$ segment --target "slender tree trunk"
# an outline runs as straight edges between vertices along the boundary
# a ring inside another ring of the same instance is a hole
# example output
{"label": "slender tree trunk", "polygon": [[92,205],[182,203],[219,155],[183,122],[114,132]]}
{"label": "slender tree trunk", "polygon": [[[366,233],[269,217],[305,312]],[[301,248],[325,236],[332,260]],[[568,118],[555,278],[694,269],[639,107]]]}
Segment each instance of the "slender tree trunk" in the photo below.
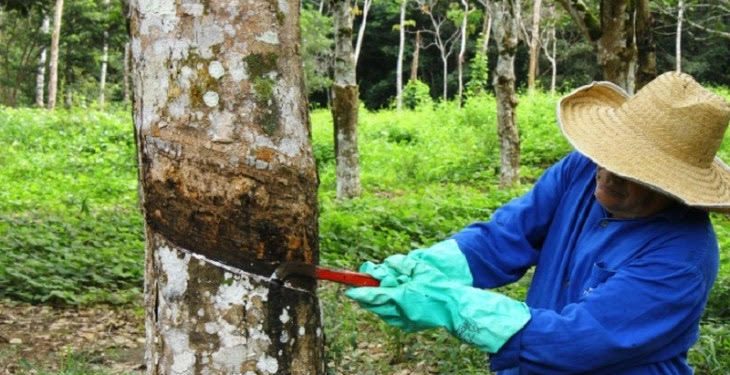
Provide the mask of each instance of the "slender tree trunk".
{"label": "slender tree trunk", "polygon": [[498,60],[493,83],[495,87],[501,160],[500,167],[500,186],[509,187],[519,182],[519,171],[520,145],[518,129],[516,121],[516,107],[518,102],[515,90],[515,80],[514,63],[518,41],[518,34],[519,0],[500,0],[493,3],[493,10],[495,29],[495,39],[498,49]]}
{"label": "slender tree trunk", "polygon": [[[311,134],[301,65],[298,2],[291,0],[274,3],[256,0],[230,7],[228,2],[181,3],[172,1],[136,0],[130,2],[134,97],[134,121],[139,164],[140,195],[145,221],[146,255],[145,280],[146,334],[146,365],[148,374],[324,374],[323,339],[315,281],[296,279],[277,288],[268,278],[277,264],[289,260],[318,263],[317,176],[310,141]],[[239,22],[250,14],[256,14],[256,22]]]}
{"label": "slender tree trunk", "polygon": [[366,28],[368,12],[372,4],[372,0],[364,0],[362,15],[362,20],[358,32],[356,46],[354,56],[354,62],[357,67],[357,65],[362,45]]}
{"label": "slender tree trunk", "polygon": [[419,59],[421,44],[421,32],[422,31],[418,30],[415,37],[413,57],[411,65],[410,76],[410,81],[416,81],[418,78],[418,73]]}
{"label": "slender tree trunk", "polygon": [[[103,39],[102,56],[100,73],[99,98],[98,100],[100,108],[103,108],[105,104],[105,94],[106,86],[107,70],[109,54],[108,50],[109,50],[108,42],[109,34],[106,29],[103,34]],[[109,5],[109,0],[104,0],[103,4],[104,8],[108,11]]]}
{"label": "slender tree trunk", "polygon": [[332,5],[334,15],[335,49],[335,60],[332,110],[334,127],[336,162],[336,199],[349,199],[360,195],[361,190],[359,174],[359,156],[357,140],[358,106],[358,87],[356,83],[356,68],[354,59],[352,43],[353,19],[350,0],[335,0]]}
{"label": "slender tree trunk", "polygon": [[678,6],[676,35],[675,54],[676,65],[675,69],[677,73],[682,71],[681,61],[682,59],[682,50],[681,46],[682,38],[682,31],[684,16],[685,5],[683,0],[679,0]]}
{"label": "slender tree trunk", "polygon": [[399,45],[396,75],[396,87],[397,91],[396,96],[396,107],[399,112],[402,108],[403,102],[403,64],[405,44],[405,17],[407,0],[401,0],[400,8],[399,29]]}
{"label": "slender tree trunk", "polygon": [[485,7],[485,17],[483,21],[482,34],[482,39],[483,37],[481,49],[483,55],[487,57],[488,48],[488,44],[491,36],[491,32],[493,19],[490,9],[489,2],[486,0],[483,3]]}
{"label": "slender tree trunk", "polygon": [[130,69],[130,57],[131,59],[130,50],[130,43],[126,42],[124,45],[123,64],[123,90],[124,88],[123,99],[124,103],[129,103],[130,99],[130,87],[129,83]]}
{"label": "slender tree trunk", "polygon": [[448,56],[442,53],[441,60],[442,58],[442,68],[443,72],[442,77],[443,77],[442,82],[443,89],[442,90],[442,99],[444,102],[447,101],[448,91]]}
{"label": "slender tree trunk", "polygon": [[551,75],[550,94],[554,96],[556,87],[557,64],[556,53],[557,55],[555,24],[554,13],[555,9],[553,4],[549,3],[546,10],[546,18],[550,21],[548,25],[547,35],[544,39],[544,43],[541,44],[544,53],[551,65]]}
{"label": "slender tree trunk", "polygon": [[650,8],[649,0],[635,0],[636,12],[636,28],[635,28],[637,56],[638,64],[636,82],[636,90],[640,89],[645,85],[657,77],[656,54],[656,46],[654,36],[654,20]]}
{"label": "slender tree trunk", "polygon": [[[46,66],[47,60],[48,49],[45,44],[41,49],[39,56],[38,65],[36,76],[36,88],[35,103],[37,107],[44,107],[45,81]],[[47,35],[50,31],[50,19],[48,15],[44,15],[42,27],[42,34]]]}
{"label": "slender tree trunk", "polygon": [[54,19],[52,36],[51,41],[51,49],[49,67],[49,75],[48,98],[47,107],[52,110],[55,109],[56,103],[58,79],[58,68],[59,46],[64,0],[56,0],[54,12]]}
{"label": "slender tree trunk", "polygon": [[539,58],[540,32],[540,17],[542,0],[534,0],[533,3],[532,26],[529,58],[528,79],[528,90],[530,93],[534,92]]}
{"label": "slender tree trunk", "polygon": [[469,10],[468,0],[462,0],[461,2],[464,8],[464,15],[462,20],[461,31],[460,50],[458,56],[458,102],[461,107],[462,103],[464,85],[463,82],[463,67],[465,59],[466,49],[467,25]]}

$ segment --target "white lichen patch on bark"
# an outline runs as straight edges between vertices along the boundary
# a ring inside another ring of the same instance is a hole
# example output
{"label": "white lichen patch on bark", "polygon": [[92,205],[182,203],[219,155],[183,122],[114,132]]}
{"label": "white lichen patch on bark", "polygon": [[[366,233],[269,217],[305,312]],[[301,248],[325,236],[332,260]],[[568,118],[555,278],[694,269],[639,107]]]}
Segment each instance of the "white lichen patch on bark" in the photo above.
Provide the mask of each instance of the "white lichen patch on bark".
{"label": "white lichen patch on bark", "polygon": [[187,288],[188,280],[188,264],[190,260],[190,255],[186,254],[180,259],[177,252],[166,246],[158,248],[157,254],[159,263],[165,275],[166,279],[162,287],[162,296],[167,299],[179,297],[184,294]]}
{"label": "white lichen patch on bark", "polygon": [[208,71],[211,77],[215,79],[219,79],[225,74],[225,70],[221,62],[216,60],[211,62],[208,67]]}
{"label": "white lichen patch on bark", "polygon": [[225,111],[217,111],[209,114],[208,116],[211,126],[209,132],[209,137],[213,142],[222,143],[232,143],[234,140],[234,135],[235,125],[234,127],[235,114]]}
{"label": "white lichen patch on bark", "polygon": [[203,99],[205,103],[208,107],[215,107],[218,105],[219,101],[219,94],[213,91],[208,91],[203,95]]}
{"label": "white lichen patch on bark", "polygon": [[274,31],[266,31],[256,37],[256,40],[265,43],[274,45],[278,45],[280,43],[279,40],[278,34]]}
{"label": "white lichen patch on bark", "polygon": [[257,363],[257,369],[265,374],[275,374],[278,370],[278,363],[276,359],[269,356],[265,354],[262,354]]}

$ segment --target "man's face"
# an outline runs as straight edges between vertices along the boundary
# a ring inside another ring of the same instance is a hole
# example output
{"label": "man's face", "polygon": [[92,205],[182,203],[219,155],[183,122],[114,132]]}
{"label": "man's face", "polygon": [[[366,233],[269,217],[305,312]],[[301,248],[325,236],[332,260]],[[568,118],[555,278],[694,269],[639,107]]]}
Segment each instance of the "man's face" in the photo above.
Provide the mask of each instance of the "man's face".
{"label": "man's face", "polygon": [[596,174],[596,186],[594,194],[596,198],[603,207],[615,217],[620,218],[637,218],[650,216],[669,206],[672,200],[666,196],[647,187],[614,174],[602,167],[598,167]]}

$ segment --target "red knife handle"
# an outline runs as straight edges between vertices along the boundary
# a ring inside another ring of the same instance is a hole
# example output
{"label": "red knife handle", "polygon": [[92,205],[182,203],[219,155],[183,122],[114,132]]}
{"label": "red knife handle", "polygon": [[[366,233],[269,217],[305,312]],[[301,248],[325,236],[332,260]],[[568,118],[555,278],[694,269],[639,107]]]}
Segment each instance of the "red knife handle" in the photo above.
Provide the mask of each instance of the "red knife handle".
{"label": "red knife handle", "polygon": [[378,287],[381,282],[368,274],[344,270],[337,270],[324,267],[317,267],[315,273],[316,279],[332,281],[353,286],[364,287]]}

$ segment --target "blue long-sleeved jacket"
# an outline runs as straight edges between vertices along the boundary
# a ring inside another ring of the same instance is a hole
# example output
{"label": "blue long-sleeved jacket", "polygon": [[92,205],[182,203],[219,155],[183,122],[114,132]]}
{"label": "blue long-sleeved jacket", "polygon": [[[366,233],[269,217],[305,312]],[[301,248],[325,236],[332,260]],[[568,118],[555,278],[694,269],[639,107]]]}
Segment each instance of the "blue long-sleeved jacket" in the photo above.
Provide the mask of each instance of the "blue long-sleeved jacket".
{"label": "blue long-sleeved jacket", "polygon": [[652,217],[639,219],[612,219],[594,198],[596,164],[575,151],[547,170],[528,194],[512,201],[495,212],[491,221],[471,225],[454,236],[470,267],[476,287],[493,288],[516,281],[532,266],[536,266],[526,302],[532,315],[530,322],[489,359],[492,370],[503,370],[502,374],[691,374],[692,370],[686,360],[688,351],[699,336],[699,321],[718,270],[718,244],[707,213],[679,205]]}

